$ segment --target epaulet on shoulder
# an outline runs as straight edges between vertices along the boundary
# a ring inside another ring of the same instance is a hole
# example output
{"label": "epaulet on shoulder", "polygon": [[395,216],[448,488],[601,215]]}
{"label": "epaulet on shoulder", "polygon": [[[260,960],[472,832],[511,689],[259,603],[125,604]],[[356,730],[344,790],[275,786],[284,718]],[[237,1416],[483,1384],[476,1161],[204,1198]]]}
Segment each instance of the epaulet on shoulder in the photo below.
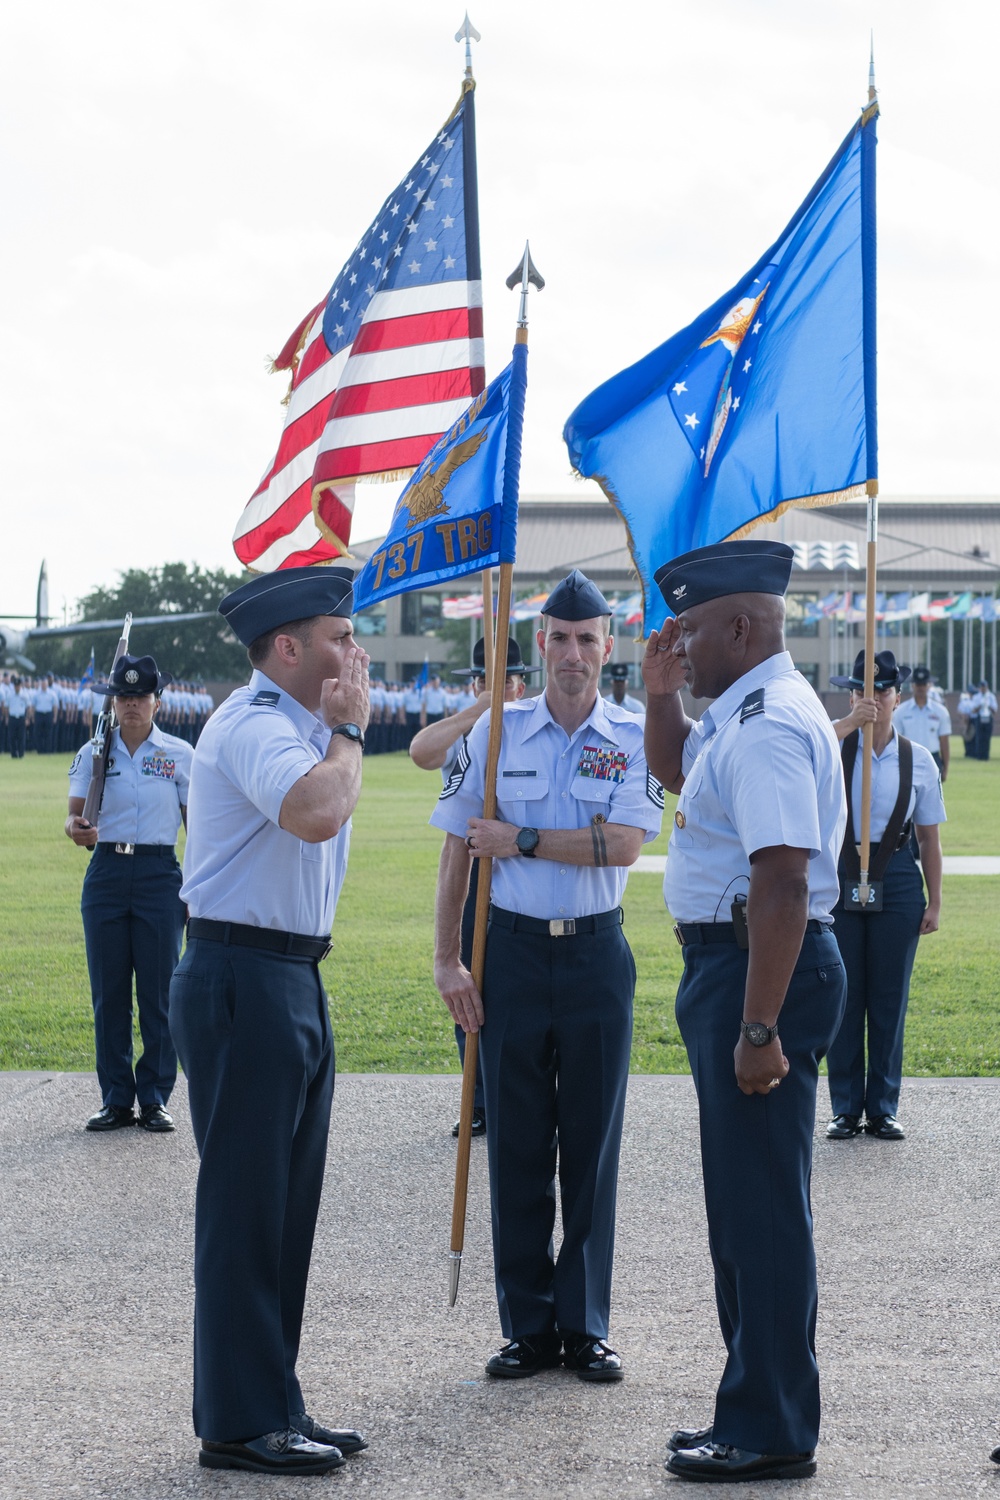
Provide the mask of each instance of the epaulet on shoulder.
{"label": "epaulet on shoulder", "polygon": [[279,703],[281,694],[273,690],[259,690],[251,700],[249,706],[254,707],[275,707]]}
{"label": "epaulet on shoulder", "polygon": [[740,725],[751,718],[765,714],[765,691],[763,686],[751,691],[745,698],[741,706],[740,717]]}

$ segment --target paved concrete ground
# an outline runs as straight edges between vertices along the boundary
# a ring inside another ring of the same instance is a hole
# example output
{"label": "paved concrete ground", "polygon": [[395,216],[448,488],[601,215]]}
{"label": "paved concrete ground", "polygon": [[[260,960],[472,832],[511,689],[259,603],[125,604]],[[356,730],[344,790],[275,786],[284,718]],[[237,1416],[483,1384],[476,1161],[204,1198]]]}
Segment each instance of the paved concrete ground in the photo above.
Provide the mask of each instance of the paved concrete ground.
{"label": "paved concrete ground", "polygon": [[[181,1495],[281,1499],[322,1493],[463,1500],[513,1496],[630,1500],[690,1493],[662,1471],[664,1437],[674,1424],[707,1420],[721,1363],[702,1211],[693,1090],[687,1077],[639,1077],[632,1080],[623,1153],[613,1337],[629,1368],[620,1387],[587,1386],[560,1370],[514,1384],[487,1382],[481,1364],[499,1340],[491,1283],[483,1142],[475,1142],[467,1246],[458,1306],[446,1308],[456,1078],[345,1075],[339,1082],[300,1371],[313,1413],[330,1422],[364,1427],[372,1447],[334,1476],[291,1481],[200,1470],[189,1422],[192,1231],[196,1161],[182,1083],[175,1097],[176,1135],[86,1135],[80,1127],[100,1100],[91,1075],[0,1074],[0,1494],[7,1500],[168,1500]],[[1000,1495],[1000,1476],[986,1455],[1000,1437],[1000,1396],[996,1178],[1000,1129],[1000,1081],[923,1080],[906,1083],[901,1114],[910,1135],[904,1143],[817,1141],[814,1192],[821,1285],[819,1344],[826,1405],[819,1474],[814,1480],[742,1486],[742,1496],[801,1493],[844,1500]]]}

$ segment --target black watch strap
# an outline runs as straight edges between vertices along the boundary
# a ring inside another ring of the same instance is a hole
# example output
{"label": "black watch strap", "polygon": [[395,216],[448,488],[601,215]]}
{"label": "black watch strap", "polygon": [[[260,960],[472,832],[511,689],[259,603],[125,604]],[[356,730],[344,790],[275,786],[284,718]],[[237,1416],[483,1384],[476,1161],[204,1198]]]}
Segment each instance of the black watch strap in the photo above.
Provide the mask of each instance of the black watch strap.
{"label": "black watch strap", "polygon": [[363,751],[365,747],[365,738],[360,726],[354,723],[342,723],[332,727],[330,735],[341,735],[357,744]]}

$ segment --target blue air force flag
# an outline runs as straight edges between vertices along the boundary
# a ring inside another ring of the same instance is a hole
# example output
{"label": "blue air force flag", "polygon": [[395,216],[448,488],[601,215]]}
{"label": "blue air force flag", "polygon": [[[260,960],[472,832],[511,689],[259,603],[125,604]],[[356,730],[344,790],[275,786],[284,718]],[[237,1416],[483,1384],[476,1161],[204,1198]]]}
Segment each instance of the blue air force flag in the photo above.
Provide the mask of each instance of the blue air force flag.
{"label": "blue air force flag", "polygon": [[399,498],[386,539],[354,579],[355,605],[357,612],[392,596],[476,572],[515,559],[521,436],[526,385],[527,345],[516,344],[511,363],[475,400],[423,460]]}
{"label": "blue air force flag", "polygon": [[663,623],[666,607],[652,580],[656,568],[689,550],[735,537],[791,505],[828,504],[865,494],[865,481],[877,476],[875,405],[875,250],[874,153],[877,104],[862,115],[784,232],[744,277],[684,330],[594,391],[571,415],[563,432],[575,470],[597,480],[628,525],[631,554],[643,585],[646,631]]}

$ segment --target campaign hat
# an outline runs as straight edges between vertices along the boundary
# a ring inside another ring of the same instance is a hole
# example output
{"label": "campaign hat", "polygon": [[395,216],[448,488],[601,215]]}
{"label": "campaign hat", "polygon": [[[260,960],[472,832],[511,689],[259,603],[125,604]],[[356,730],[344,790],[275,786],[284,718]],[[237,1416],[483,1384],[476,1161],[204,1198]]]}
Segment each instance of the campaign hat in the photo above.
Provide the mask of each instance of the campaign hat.
{"label": "campaign hat", "polygon": [[248,646],[267,633],[293,621],[323,616],[351,617],[354,609],[353,571],[347,568],[318,566],[281,569],[254,577],[223,598],[218,609],[243,645]]}
{"label": "campaign hat", "polygon": [[573,569],[551,592],[539,613],[570,622],[576,622],[605,615],[610,616],[612,612],[607,600],[597,586],[578,569]]}
{"label": "campaign hat", "polygon": [[144,696],[151,694],[159,696],[165,686],[174,680],[170,673],[160,673],[153,656],[136,657],[124,652],[114,665],[108,681],[108,692],[119,697]]}
{"label": "campaign hat", "polygon": [[[898,666],[893,651],[886,650],[875,654],[874,660],[875,666],[874,688],[881,691],[890,688],[898,688],[911,676],[911,669],[907,666]],[[863,649],[857,654],[851,676],[831,676],[830,681],[831,685],[842,688],[849,688],[860,691],[864,689],[865,661],[865,653]]]}
{"label": "campaign hat", "polygon": [[[471,668],[454,669],[451,675],[456,678],[467,679],[485,675],[485,638],[480,636],[473,648]],[[540,669],[525,664],[522,659],[520,646],[514,637],[508,635],[506,674],[526,675]]]}

